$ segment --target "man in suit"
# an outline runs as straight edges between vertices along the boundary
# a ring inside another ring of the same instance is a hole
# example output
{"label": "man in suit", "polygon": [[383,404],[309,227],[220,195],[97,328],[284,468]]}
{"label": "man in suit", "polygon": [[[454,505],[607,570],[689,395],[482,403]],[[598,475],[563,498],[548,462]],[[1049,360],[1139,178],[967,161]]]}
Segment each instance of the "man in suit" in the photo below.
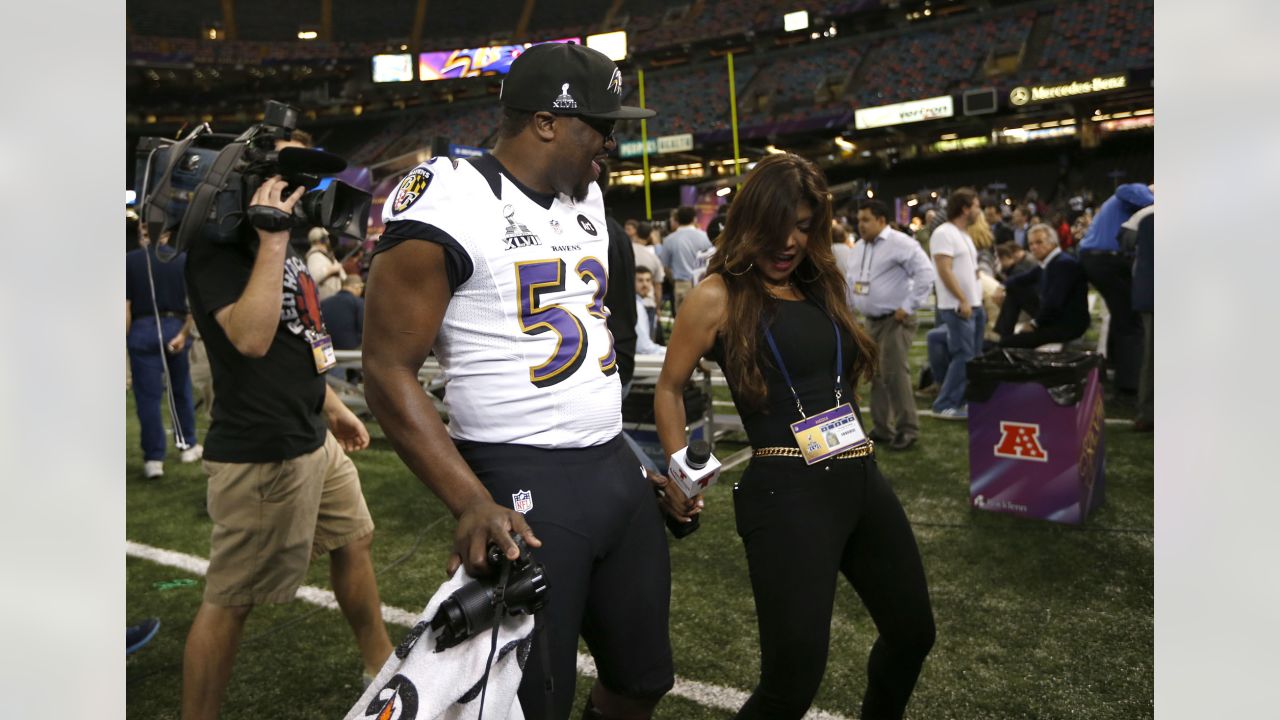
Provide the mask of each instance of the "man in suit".
{"label": "man in suit", "polygon": [[346,276],[342,282],[342,289],[335,295],[320,301],[321,314],[332,337],[333,345],[336,350],[353,350],[361,348],[363,337],[363,326],[364,304],[363,298],[364,282],[359,274]]}
{"label": "man in suit", "polygon": [[1001,345],[1005,347],[1037,347],[1046,343],[1067,342],[1083,335],[1090,323],[1087,300],[1087,282],[1078,260],[1060,250],[1056,233],[1047,224],[1037,224],[1027,231],[1028,248],[1039,263],[1039,268],[1011,277],[1007,283],[1011,291],[1005,302],[1013,302],[1017,294],[1013,288],[1036,282],[1041,305],[1033,320],[1034,328],[1028,332],[1002,335]]}

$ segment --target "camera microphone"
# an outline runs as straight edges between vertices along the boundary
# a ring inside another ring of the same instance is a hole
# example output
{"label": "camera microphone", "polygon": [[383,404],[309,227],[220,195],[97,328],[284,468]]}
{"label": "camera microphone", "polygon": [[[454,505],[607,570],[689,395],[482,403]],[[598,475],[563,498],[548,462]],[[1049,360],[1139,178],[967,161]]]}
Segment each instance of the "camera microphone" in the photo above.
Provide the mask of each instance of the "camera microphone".
{"label": "camera microphone", "polygon": [[[688,447],[683,448],[672,455],[668,473],[688,498],[693,499],[715,483],[720,473],[721,463],[712,455],[709,443],[704,440],[693,440]],[[701,519],[695,514],[688,523],[681,522],[671,516],[667,516],[667,524],[675,538],[683,538],[697,530]]]}
{"label": "camera microphone", "polygon": [[277,161],[285,174],[302,173],[320,175],[329,175],[339,173],[346,169],[348,164],[346,160],[339,156],[320,150],[297,147],[285,147],[279,151]]}

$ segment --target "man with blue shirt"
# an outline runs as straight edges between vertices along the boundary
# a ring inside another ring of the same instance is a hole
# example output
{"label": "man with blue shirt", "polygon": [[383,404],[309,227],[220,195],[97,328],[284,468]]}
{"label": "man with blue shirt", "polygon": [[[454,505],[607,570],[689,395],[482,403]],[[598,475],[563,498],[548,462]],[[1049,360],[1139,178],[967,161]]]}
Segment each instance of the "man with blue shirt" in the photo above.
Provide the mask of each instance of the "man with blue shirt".
{"label": "man with blue shirt", "polygon": [[856,244],[849,254],[846,277],[854,309],[866,318],[867,326],[880,351],[878,367],[871,384],[871,411],[874,424],[870,437],[894,450],[905,450],[918,439],[919,427],[912,387],[908,354],[917,326],[915,312],[927,299],[935,274],[928,257],[914,238],[889,227],[886,206],[876,199],[860,203],[857,215],[858,231],[863,241]]}
{"label": "man with blue shirt", "polygon": [[695,208],[688,206],[680,206],[676,212],[677,229],[663,239],[664,260],[670,271],[674,282],[674,307],[678,310],[685,296],[691,289],[702,265],[697,255],[712,248],[708,235],[694,224],[696,216]]}
{"label": "man with blue shirt", "polygon": [[1137,183],[1119,185],[1113,196],[1104,202],[1079,245],[1079,258],[1088,282],[1098,290],[1106,303],[1110,318],[1107,352],[1108,362],[1115,370],[1114,385],[1118,393],[1133,397],[1138,391],[1144,341],[1141,321],[1132,308],[1132,252],[1121,249],[1118,237],[1123,223],[1137,211],[1154,203],[1153,186]]}

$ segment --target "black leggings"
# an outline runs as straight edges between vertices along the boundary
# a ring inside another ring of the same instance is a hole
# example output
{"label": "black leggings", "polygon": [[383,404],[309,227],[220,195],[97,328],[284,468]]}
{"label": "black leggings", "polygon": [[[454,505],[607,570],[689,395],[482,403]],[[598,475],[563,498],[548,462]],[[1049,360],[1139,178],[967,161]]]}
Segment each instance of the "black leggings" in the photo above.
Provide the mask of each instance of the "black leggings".
{"label": "black leggings", "polygon": [[807,467],[800,458],[772,457],[754,459],[733,491],[737,529],[745,545],[758,618],[761,646],[761,678],[757,687],[736,718],[800,719],[811,705],[825,671],[837,573],[843,573],[866,606],[879,632],[868,661],[868,678],[860,715],[865,719],[902,717],[925,658],[935,640],[935,627],[924,571],[914,536],[901,504],[871,458],[833,460]]}

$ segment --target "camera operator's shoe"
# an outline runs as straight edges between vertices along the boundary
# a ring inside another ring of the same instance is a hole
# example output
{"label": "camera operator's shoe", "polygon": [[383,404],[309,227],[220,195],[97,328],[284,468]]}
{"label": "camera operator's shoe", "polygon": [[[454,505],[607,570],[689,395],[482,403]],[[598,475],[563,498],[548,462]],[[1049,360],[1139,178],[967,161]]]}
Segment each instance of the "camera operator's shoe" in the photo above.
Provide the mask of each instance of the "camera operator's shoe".
{"label": "camera operator's shoe", "polygon": [[147,479],[154,479],[162,477],[164,474],[163,461],[156,460],[152,461],[144,461],[144,474]]}
{"label": "camera operator's shoe", "polygon": [[147,618],[138,624],[127,628],[126,635],[126,655],[132,654],[152,640],[160,626],[160,620],[156,618]]}
{"label": "camera operator's shoe", "polygon": [[203,445],[197,444],[187,450],[183,450],[180,455],[180,461],[184,463],[190,463],[198,461],[202,459],[203,451]]}

